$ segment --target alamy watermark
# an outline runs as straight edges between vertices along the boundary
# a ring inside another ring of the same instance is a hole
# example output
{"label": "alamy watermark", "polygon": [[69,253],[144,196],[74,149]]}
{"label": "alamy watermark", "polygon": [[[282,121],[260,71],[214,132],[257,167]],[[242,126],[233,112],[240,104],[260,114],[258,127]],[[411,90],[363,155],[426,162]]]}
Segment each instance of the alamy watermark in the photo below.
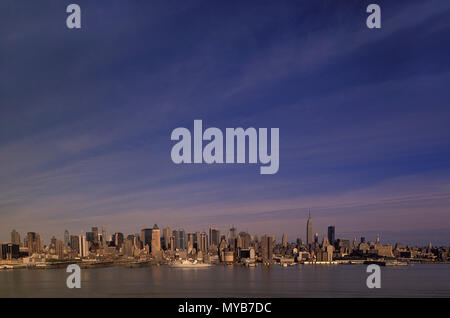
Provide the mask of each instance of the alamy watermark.
{"label": "alamy watermark", "polygon": [[[260,174],[276,174],[279,169],[279,128],[270,128],[270,150],[269,147],[269,137],[267,128],[259,128],[258,130],[252,127],[246,129],[240,128],[226,128],[225,133],[225,143],[224,140],[224,133],[219,128],[211,127],[203,131],[203,125],[202,120],[194,120],[194,126],[193,137],[189,129],[182,127],[175,128],[172,132],[171,137],[171,141],[179,141],[172,147],[171,154],[171,159],[176,164],[189,164],[193,163],[222,164],[245,163],[248,156],[248,163],[254,164],[259,163],[264,165],[260,167]],[[203,146],[204,140],[208,142]],[[192,153],[192,143],[193,145],[193,156]]]}
{"label": "alamy watermark", "polygon": [[368,273],[372,273],[367,277],[366,282],[366,284],[369,289],[377,288],[381,288],[381,270],[379,265],[373,264],[371,264],[367,267],[366,272]]}
{"label": "alamy watermark", "polygon": [[72,264],[67,267],[66,272],[72,274],[67,277],[66,284],[69,289],[77,288],[81,288],[81,270],[79,266],[75,264]]}

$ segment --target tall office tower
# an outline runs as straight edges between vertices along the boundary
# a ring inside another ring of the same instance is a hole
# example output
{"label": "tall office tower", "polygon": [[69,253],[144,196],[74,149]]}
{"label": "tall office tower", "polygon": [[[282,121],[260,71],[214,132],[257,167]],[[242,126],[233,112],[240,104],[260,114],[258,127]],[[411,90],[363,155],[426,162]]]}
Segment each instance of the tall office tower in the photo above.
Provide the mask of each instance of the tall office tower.
{"label": "tall office tower", "polygon": [[64,233],[64,245],[65,247],[69,247],[70,241],[70,236],[68,230],[66,229]]}
{"label": "tall office tower", "polygon": [[125,241],[124,244],[123,253],[125,256],[132,257],[134,254],[134,236],[130,236],[130,234]]}
{"label": "tall office tower", "polygon": [[287,246],[287,236],[284,232],[282,236],[282,245],[285,249]]}
{"label": "tall office tower", "polygon": [[77,252],[75,253],[79,254],[79,237],[75,235],[71,235],[70,238],[70,244],[71,250]]}
{"label": "tall office tower", "polygon": [[86,240],[89,242],[93,242],[94,240],[94,236],[93,232],[86,232]]}
{"label": "tall office tower", "polygon": [[20,239],[20,235],[14,228],[11,233],[11,243],[14,244],[21,245]]}
{"label": "tall office tower", "polygon": [[319,241],[319,237],[318,233],[315,233],[314,236],[314,243],[318,243]]}
{"label": "tall office tower", "polygon": [[28,232],[27,235],[27,241],[28,253],[30,256],[34,253],[40,253],[41,251],[41,246],[40,237],[38,233],[32,232]]}
{"label": "tall office tower", "polygon": [[146,228],[141,230],[141,239],[143,246],[144,249],[146,245],[148,245],[150,249],[151,247],[152,233],[152,229]]}
{"label": "tall office tower", "polygon": [[194,247],[198,253],[199,250],[200,240],[200,232],[195,232],[194,235]]}
{"label": "tall office tower", "polygon": [[113,235],[114,239],[113,239],[115,247],[120,249],[122,246],[124,241],[124,237],[123,233],[118,232]]}
{"label": "tall office tower", "polygon": [[312,220],[310,214],[310,212],[308,217],[307,224],[307,245],[309,245],[313,244],[313,240],[312,225]]}
{"label": "tall office tower", "polygon": [[178,241],[179,239],[178,248],[181,249],[186,249],[186,244],[187,236],[184,229],[179,229],[178,234]]}
{"label": "tall office tower", "polygon": [[88,242],[85,236],[81,234],[78,238],[79,238],[79,240],[78,245],[79,243],[78,251],[78,255],[83,258],[83,257],[87,257],[89,255]]}
{"label": "tall office tower", "polygon": [[220,231],[217,229],[213,227],[212,226],[209,230],[209,243],[210,247],[212,245],[218,246],[220,242]]}
{"label": "tall office tower", "polygon": [[93,234],[93,241],[94,243],[98,243],[98,227],[93,227],[92,226],[91,231]]}
{"label": "tall office tower", "polygon": [[375,244],[379,244],[380,242],[380,236],[378,233],[377,235]]}
{"label": "tall office tower", "polygon": [[238,236],[238,246],[236,247],[243,249],[248,249],[250,246],[251,240],[250,235],[246,232],[240,232]]}
{"label": "tall office tower", "polygon": [[198,248],[200,251],[205,252],[208,250],[208,241],[206,232],[202,232],[201,234],[200,232],[200,240],[198,244],[199,245]]}
{"label": "tall office tower", "polygon": [[58,259],[60,259],[60,260],[64,258],[64,246],[62,241],[57,239],[55,242],[55,254],[58,255]]}
{"label": "tall office tower", "polygon": [[195,234],[196,233],[188,233],[187,236],[187,249],[188,253],[190,253],[192,252],[194,248]]}
{"label": "tall office tower", "polygon": [[273,257],[273,241],[272,237],[271,237],[266,234],[261,239],[261,246],[262,258],[264,262],[271,262]]}
{"label": "tall office tower", "polygon": [[174,229],[172,233],[173,241],[173,246],[172,250],[175,250],[180,248],[179,245],[179,231],[175,230]]}
{"label": "tall office tower", "polygon": [[236,238],[237,238],[236,233],[236,229],[233,225],[228,232],[228,236],[227,238],[229,246],[234,247]]}
{"label": "tall office tower", "polygon": [[152,230],[151,249],[151,253],[159,253],[161,250],[161,239],[160,230],[156,223],[154,226]]}
{"label": "tall office tower", "polygon": [[104,247],[108,246],[107,245],[107,237],[106,228],[102,226],[102,242]]}
{"label": "tall office tower", "polygon": [[328,240],[331,245],[333,245],[335,241],[335,226],[329,226],[328,229]]}
{"label": "tall office tower", "polygon": [[164,240],[163,248],[166,250],[170,249],[169,248],[170,243],[171,231],[170,227],[167,227],[163,229],[163,242]]}

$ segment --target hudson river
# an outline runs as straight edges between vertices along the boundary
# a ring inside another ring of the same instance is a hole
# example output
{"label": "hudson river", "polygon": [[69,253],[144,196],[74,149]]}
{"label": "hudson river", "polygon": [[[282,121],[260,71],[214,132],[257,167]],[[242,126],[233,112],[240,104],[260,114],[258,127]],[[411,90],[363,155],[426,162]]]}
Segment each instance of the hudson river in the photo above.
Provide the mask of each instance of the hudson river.
{"label": "hudson river", "polygon": [[22,269],[0,271],[0,297],[450,297],[450,264],[416,264],[407,266],[391,267],[381,267],[381,289],[367,289],[366,284],[366,266],[360,265],[303,265],[284,268],[277,265],[267,268],[260,266],[253,268],[237,266],[215,266],[208,268],[187,269],[158,266],[135,268],[112,267],[81,270],[81,289],[67,289],[66,280],[69,274],[63,269],[32,270]]}

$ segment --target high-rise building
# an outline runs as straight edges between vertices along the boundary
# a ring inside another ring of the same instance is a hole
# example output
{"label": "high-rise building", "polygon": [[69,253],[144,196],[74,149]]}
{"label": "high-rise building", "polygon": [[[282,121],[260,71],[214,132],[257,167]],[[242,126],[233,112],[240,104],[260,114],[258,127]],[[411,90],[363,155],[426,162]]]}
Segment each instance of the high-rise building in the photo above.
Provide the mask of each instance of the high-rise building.
{"label": "high-rise building", "polygon": [[152,233],[152,229],[146,228],[141,230],[141,239],[144,249],[147,244],[151,249]]}
{"label": "high-rise building", "polygon": [[39,234],[34,232],[28,232],[27,235],[27,241],[28,253],[30,256],[34,253],[41,253],[41,243]]}
{"label": "high-rise building", "polygon": [[72,251],[74,251],[79,255],[80,252],[79,247],[79,237],[75,235],[71,235],[70,238],[70,246]]}
{"label": "high-rise building", "polygon": [[220,231],[214,227],[211,227],[209,230],[209,243],[210,247],[212,245],[218,246],[220,242]]}
{"label": "high-rise building", "polygon": [[186,238],[187,240],[186,234],[184,229],[180,229],[178,232],[178,248],[181,249],[186,249]]}
{"label": "high-rise building", "polygon": [[107,245],[107,237],[106,228],[104,227],[102,227],[102,242],[104,247],[108,246]]}
{"label": "high-rise building", "polygon": [[273,257],[273,241],[272,237],[271,237],[266,234],[261,239],[261,251],[263,262],[271,262]]}
{"label": "high-rise building", "polygon": [[20,249],[19,244],[9,243],[0,243],[0,260],[7,260],[16,259],[20,257]]}
{"label": "high-rise building", "polygon": [[228,240],[228,244],[230,247],[234,247],[236,238],[237,238],[236,231],[236,229],[233,225],[229,230],[227,240]]}
{"label": "high-rise building", "polygon": [[93,227],[92,226],[91,231],[93,234],[93,242],[97,244],[99,240],[98,239],[98,227]]}
{"label": "high-rise building", "polygon": [[70,241],[70,236],[68,230],[66,229],[64,233],[64,245],[65,247],[69,247]]}
{"label": "high-rise building", "polygon": [[202,232],[201,234],[200,232],[200,239],[198,243],[198,249],[203,252],[206,252],[208,249],[208,240],[206,232]]}
{"label": "high-rise building", "polygon": [[119,249],[121,248],[124,242],[124,237],[123,233],[118,232],[118,233],[113,234],[113,238],[114,246]]}
{"label": "high-rise building", "polygon": [[335,241],[335,226],[329,226],[328,229],[328,240],[331,245],[333,245]]}
{"label": "high-rise building", "polygon": [[189,253],[193,252],[195,239],[196,235],[195,233],[188,233],[187,236],[187,242],[186,240],[187,249],[188,253]]}
{"label": "high-rise building", "polygon": [[165,250],[169,250],[170,240],[170,238],[172,235],[170,227],[167,227],[163,229],[163,247]]}
{"label": "high-rise building", "polygon": [[77,238],[79,238],[79,244],[78,251],[78,255],[83,258],[83,257],[87,257],[89,255],[88,242],[85,236],[83,235],[81,235]]}
{"label": "high-rise building", "polygon": [[308,217],[307,224],[307,245],[309,245],[313,244],[313,240],[312,225],[312,220],[310,214],[310,212]]}
{"label": "high-rise building", "polygon": [[243,249],[247,249],[250,247],[251,239],[249,234],[245,232],[240,232],[238,236],[238,242],[237,247]]}
{"label": "high-rise building", "polygon": [[56,238],[55,245],[55,254],[58,255],[58,259],[60,259],[60,260],[64,258],[64,246],[62,241],[57,239]]}
{"label": "high-rise building", "polygon": [[20,235],[14,228],[11,233],[11,243],[14,244],[20,245],[21,241],[20,243]]}
{"label": "high-rise building", "polygon": [[161,250],[161,239],[160,230],[156,223],[154,226],[152,230],[151,249],[151,253],[156,254],[154,253],[159,253]]}
{"label": "high-rise building", "polygon": [[285,249],[287,246],[287,236],[284,232],[282,236],[282,245]]}
{"label": "high-rise building", "polygon": [[319,241],[319,237],[318,233],[315,233],[314,236],[314,242],[316,245]]}

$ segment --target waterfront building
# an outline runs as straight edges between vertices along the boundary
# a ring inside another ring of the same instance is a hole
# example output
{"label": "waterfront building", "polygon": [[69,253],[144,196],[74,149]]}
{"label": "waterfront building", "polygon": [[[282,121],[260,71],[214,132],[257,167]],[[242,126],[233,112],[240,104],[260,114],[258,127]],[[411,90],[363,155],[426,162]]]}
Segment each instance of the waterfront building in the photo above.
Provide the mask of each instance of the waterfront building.
{"label": "waterfront building", "polygon": [[20,251],[19,244],[11,243],[0,243],[0,260],[5,260],[18,259],[20,256]]}
{"label": "waterfront building", "polygon": [[161,249],[161,239],[160,230],[156,223],[154,226],[151,233],[152,238],[151,239],[151,248],[150,252],[153,254],[157,254],[160,253]]}
{"label": "waterfront building", "polygon": [[77,238],[79,238],[78,243],[78,255],[83,258],[88,256],[89,255],[88,242],[85,236],[83,235],[81,235]]}
{"label": "waterfront building", "polygon": [[32,232],[28,232],[27,235],[27,242],[28,252],[29,256],[30,256],[35,253],[41,253],[42,250],[40,237],[38,233]]}
{"label": "waterfront building", "polygon": [[308,246],[313,244],[312,224],[312,220],[310,214],[310,212],[308,217],[307,224],[307,230],[306,228],[307,236],[307,242],[306,242]]}
{"label": "waterfront building", "polygon": [[271,237],[266,234],[261,238],[261,256],[263,260],[264,263],[271,262],[272,262],[273,256],[273,241],[272,237]]}

